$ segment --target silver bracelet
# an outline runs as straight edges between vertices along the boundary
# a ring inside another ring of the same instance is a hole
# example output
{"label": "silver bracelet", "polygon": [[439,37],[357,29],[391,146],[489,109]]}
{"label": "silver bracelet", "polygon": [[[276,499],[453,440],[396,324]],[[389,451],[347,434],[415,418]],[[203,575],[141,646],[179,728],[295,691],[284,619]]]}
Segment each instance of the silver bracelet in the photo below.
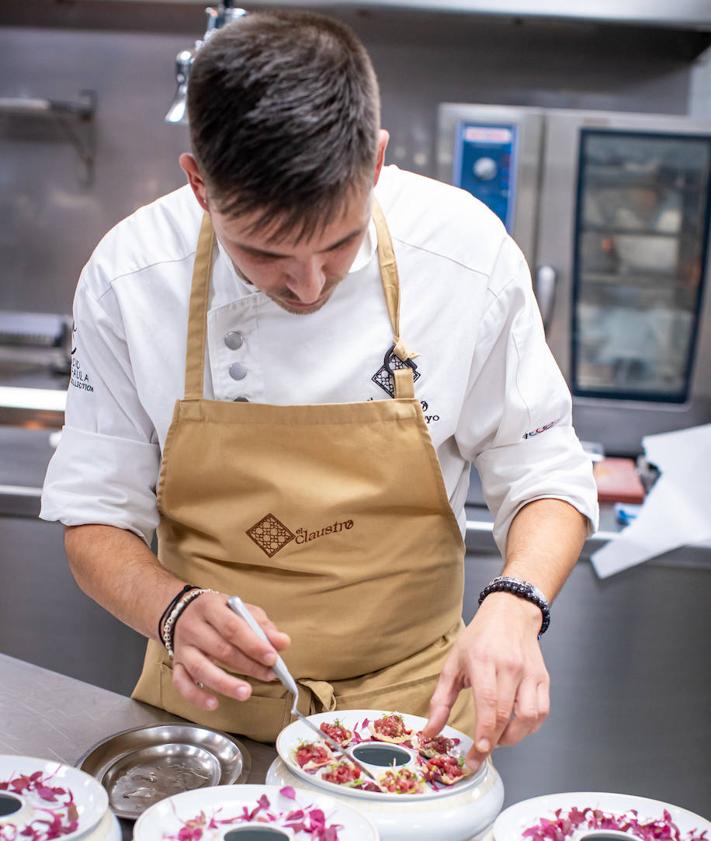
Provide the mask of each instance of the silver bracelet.
{"label": "silver bracelet", "polygon": [[190,603],[204,593],[216,593],[216,590],[199,588],[188,591],[177,603],[163,625],[162,636],[162,640],[168,654],[171,659],[174,657],[173,640],[175,624],[182,613]]}

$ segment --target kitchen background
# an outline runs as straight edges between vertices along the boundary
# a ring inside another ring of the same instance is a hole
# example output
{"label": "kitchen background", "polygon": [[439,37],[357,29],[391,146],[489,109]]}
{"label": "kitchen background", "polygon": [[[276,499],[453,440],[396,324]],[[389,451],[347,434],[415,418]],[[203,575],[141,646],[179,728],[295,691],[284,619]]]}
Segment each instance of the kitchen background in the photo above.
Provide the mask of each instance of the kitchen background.
{"label": "kitchen background", "polygon": [[[175,92],[175,56],[204,33],[203,4],[100,0],[3,0],[0,10],[0,307],[7,324],[17,312],[69,314],[77,276],[98,240],[114,223],[144,203],[184,183],[176,158],[187,146],[187,128],[162,122]],[[591,541],[554,609],[554,625],[543,646],[553,682],[553,712],[543,731],[497,759],[510,801],[550,790],[580,788],[627,791],[668,800],[706,815],[711,812],[711,546],[697,546],[673,552],[605,581],[598,580],[589,562],[589,552],[620,528],[607,508],[601,536]],[[438,109],[442,103],[469,103],[688,117],[711,128],[711,13],[683,16],[695,3],[680,4],[678,21],[667,9],[654,24],[552,16],[467,14],[442,11],[434,4],[319,4],[313,7],[344,19],[360,34],[372,56],[382,87],[383,124],[391,133],[388,161],[435,178],[438,174]],[[129,693],[141,660],[142,641],[83,596],[71,579],[63,555],[61,528],[37,521],[37,496],[52,449],[45,424],[52,415],[0,406],[0,652],[124,693]],[[499,568],[475,476],[469,512],[466,613],[473,614],[476,594]],[[15,346],[0,365],[0,385],[62,389],[67,378],[30,363]],[[64,113],[58,117],[30,115],[18,101],[39,98],[75,104],[92,118]],[[711,420],[702,404],[697,422]],[[645,429],[637,429],[637,455]]]}

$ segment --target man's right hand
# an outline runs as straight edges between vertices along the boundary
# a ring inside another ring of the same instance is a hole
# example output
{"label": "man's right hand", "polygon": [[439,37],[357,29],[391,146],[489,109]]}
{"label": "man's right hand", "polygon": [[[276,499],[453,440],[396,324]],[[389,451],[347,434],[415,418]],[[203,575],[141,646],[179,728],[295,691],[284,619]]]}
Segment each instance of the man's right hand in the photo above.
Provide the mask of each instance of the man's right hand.
{"label": "man's right hand", "polygon": [[186,607],[175,626],[174,639],[173,685],[187,701],[202,709],[215,710],[219,704],[215,692],[244,702],[251,694],[251,684],[225,671],[224,666],[241,675],[247,675],[266,682],[276,679],[271,667],[275,664],[277,653],[287,648],[290,643],[288,635],[279,631],[260,607],[246,605],[271,642],[262,641],[227,605],[227,595],[207,592],[195,599]]}
{"label": "man's right hand", "polygon": [[[263,681],[274,680],[271,668],[277,654],[291,644],[288,635],[280,633],[261,608],[251,605],[247,606],[267,634],[270,644],[264,642],[227,605],[226,594],[204,592],[187,606],[176,623],[173,641],[174,657],[173,681],[177,690],[186,700],[205,710],[215,710],[219,704],[215,693],[245,701],[252,693],[249,684],[224,670],[221,665],[240,675],[247,675]],[[71,569],[81,589],[115,616],[145,637],[157,640],[157,622],[163,608],[185,583],[162,566],[145,542],[130,531],[111,526],[88,524],[65,528],[65,545]]]}

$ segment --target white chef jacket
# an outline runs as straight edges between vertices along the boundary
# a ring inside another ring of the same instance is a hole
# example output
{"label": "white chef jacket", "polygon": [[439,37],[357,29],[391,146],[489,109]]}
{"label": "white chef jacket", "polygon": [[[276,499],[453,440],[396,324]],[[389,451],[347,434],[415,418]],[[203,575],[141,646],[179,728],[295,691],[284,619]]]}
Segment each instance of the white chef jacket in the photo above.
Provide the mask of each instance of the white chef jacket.
{"label": "white chef jacket", "polygon": [[[525,259],[496,216],[467,192],[390,166],[384,168],[375,191],[391,230],[401,281],[401,336],[407,348],[417,353],[416,395],[421,401],[452,508],[463,530],[471,462],[479,471],[487,504],[495,515],[494,536],[503,554],[508,528],[518,509],[532,500],[549,497],[567,500],[588,518],[591,532],[597,527],[597,501],[591,466],[572,428],[570,394],[546,343]],[[105,524],[127,529],[149,542],[159,520],[155,494],[161,456],[176,400],[183,398],[189,295],[201,210],[188,185],[142,208],[116,226],[102,240],[81,274],[74,302],[74,351],[64,430],[46,475],[40,517],[68,525]],[[219,243],[214,262],[208,315],[205,398],[287,405],[392,399],[377,380],[393,338],[380,279],[373,223],[349,272],[323,308],[309,315],[288,313],[242,278]]]}

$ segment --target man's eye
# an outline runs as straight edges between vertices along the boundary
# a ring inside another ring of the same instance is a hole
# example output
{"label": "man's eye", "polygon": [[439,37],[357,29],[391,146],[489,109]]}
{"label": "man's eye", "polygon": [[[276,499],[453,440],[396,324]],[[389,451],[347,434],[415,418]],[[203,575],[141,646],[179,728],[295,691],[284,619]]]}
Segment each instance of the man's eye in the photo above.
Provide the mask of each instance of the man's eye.
{"label": "man's eye", "polygon": [[341,251],[347,248],[353,244],[355,237],[352,237],[328,250],[331,252],[337,251]]}
{"label": "man's eye", "polygon": [[272,263],[284,258],[275,255],[259,254],[249,253],[249,257],[253,260],[257,262],[264,263]]}

